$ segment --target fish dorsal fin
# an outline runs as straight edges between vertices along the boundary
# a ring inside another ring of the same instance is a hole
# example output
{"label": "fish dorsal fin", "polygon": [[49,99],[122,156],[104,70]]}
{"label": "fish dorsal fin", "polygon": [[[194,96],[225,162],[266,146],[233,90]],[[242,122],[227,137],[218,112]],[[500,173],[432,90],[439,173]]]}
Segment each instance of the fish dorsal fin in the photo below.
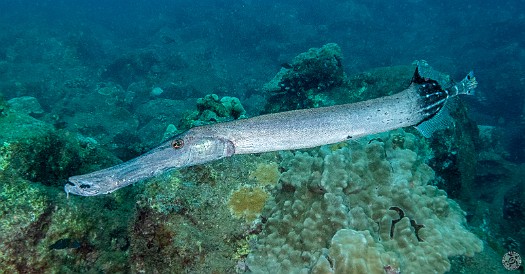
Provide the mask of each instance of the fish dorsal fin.
{"label": "fish dorsal fin", "polygon": [[420,84],[422,84],[429,80],[426,80],[420,75],[419,70],[419,64],[416,68],[412,78],[411,83]]}

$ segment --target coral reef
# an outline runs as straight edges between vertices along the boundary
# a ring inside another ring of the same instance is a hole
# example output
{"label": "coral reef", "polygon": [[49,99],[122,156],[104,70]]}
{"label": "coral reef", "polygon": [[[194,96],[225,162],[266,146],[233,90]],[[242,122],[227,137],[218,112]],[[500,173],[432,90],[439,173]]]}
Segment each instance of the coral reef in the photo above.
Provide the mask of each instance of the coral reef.
{"label": "coral reef", "polygon": [[[208,9],[196,1],[185,1],[179,5],[156,5],[143,1],[120,8],[109,0],[95,12],[91,5],[75,1],[59,1],[49,4],[28,5],[20,1],[7,1],[2,5],[0,49],[0,91],[6,99],[0,99],[0,119],[12,114],[6,100],[26,96],[36,97],[45,112],[0,120],[0,207],[0,254],[0,273],[97,273],[162,272],[231,273],[238,259],[237,270],[249,270],[242,260],[254,245],[245,236],[247,229],[237,227],[246,220],[232,218],[226,202],[231,192],[241,184],[258,187],[278,176],[273,166],[267,175],[257,164],[277,162],[279,172],[288,170],[300,160],[310,162],[317,170],[308,183],[308,195],[325,195],[331,189],[318,181],[326,156],[302,155],[277,160],[262,154],[256,157],[236,156],[216,164],[186,169],[101,197],[65,197],[62,189],[67,175],[92,171],[117,162],[117,158],[129,159],[156,145],[164,137],[188,128],[177,124],[183,112],[194,107],[195,99],[213,93],[239,97],[250,114],[258,113],[265,105],[260,86],[273,76],[269,68],[290,60],[307,45],[320,45],[326,41],[340,41],[348,76],[340,85],[313,85],[298,97],[291,92],[267,108],[268,112],[292,108],[352,102],[393,93],[405,88],[413,72],[412,67],[368,68],[402,63],[416,55],[424,56],[455,76],[461,76],[467,64],[483,74],[483,84],[473,110],[485,124],[505,126],[491,130],[498,133],[513,131],[519,141],[512,147],[508,139],[481,129],[483,148],[474,152],[470,135],[458,135],[460,143],[443,133],[439,138],[445,145],[433,144],[436,160],[428,163],[437,174],[432,183],[453,198],[468,200],[467,218],[476,228],[476,233],[497,251],[490,255],[497,261],[476,267],[469,258],[456,257],[454,272],[467,274],[456,267],[470,264],[473,273],[502,271],[501,256],[507,248],[518,249],[512,242],[525,243],[523,182],[524,172],[523,114],[524,54],[522,33],[523,17],[516,5],[506,3],[497,8],[490,4],[455,3],[453,7],[413,0],[401,10],[396,2],[333,1],[320,4],[312,1],[235,1],[230,4],[215,3]],[[327,236],[319,261],[344,257],[346,246],[342,241],[363,246],[369,253],[382,252],[375,233],[349,227]],[[427,225],[399,203],[384,206],[393,222],[401,217],[389,207],[398,206],[406,215],[393,228],[407,231],[412,240],[416,232],[410,221]],[[296,183],[306,176],[298,169],[283,176],[288,182],[278,188],[281,201],[304,186]],[[394,261],[385,273],[407,272]],[[352,145],[341,143],[329,147],[336,154]],[[292,74],[284,88],[302,86]],[[334,58],[326,54],[330,71],[338,73]],[[165,91],[152,101],[152,87],[160,87]],[[309,78],[318,80],[323,71],[315,67]],[[406,149],[405,140],[398,140],[391,147]],[[489,151],[503,142],[507,151]],[[474,155],[479,161],[472,180]],[[306,66],[295,72],[297,77],[310,68]],[[285,71],[293,72],[293,64],[284,64]],[[434,12],[420,12],[422,4]],[[264,222],[268,215],[263,214],[259,221]]]}
{"label": "coral reef", "polygon": [[375,68],[355,75],[347,76],[343,71],[341,50],[337,44],[327,44],[320,48],[314,48],[295,57],[291,64],[284,66],[269,82],[265,84],[263,89],[269,96],[264,112],[276,112],[296,109],[316,107],[338,104],[351,103],[393,94],[400,92],[408,87],[414,72],[415,64],[408,66],[396,66]]}
{"label": "coral reef", "polygon": [[[62,190],[65,179],[71,175],[86,172],[119,162],[116,158],[103,150],[93,141],[67,132],[57,131],[50,125],[28,115],[28,109],[15,107],[0,119],[0,125],[6,130],[0,131],[0,202],[0,263],[3,271],[12,273],[73,272],[85,272],[89,269],[97,269],[104,272],[119,272],[127,265],[125,251],[129,245],[126,239],[126,224],[120,217],[124,219],[130,212],[123,206],[125,199],[118,200],[119,196],[105,197],[100,200],[81,200],[69,201]],[[88,166],[84,162],[95,163]]]}
{"label": "coral reef", "polygon": [[[338,270],[354,270],[358,273],[384,273],[386,267],[406,273],[444,273],[450,269],[449,257],[465,255],[470,256],[482,250],[482,242],[464,228],[465,214],[454,201],[447,198],[445,192],[429,184],[434,178],[434,171],[424,163],[430,155],[427,145],[412,134],[398,130],[351,142],[341,147],[327,146],[306,152],[282,152],[281,166],[284,170],[278,192],[268,202],[262,215],[268,220],[254,252],[248,256],[247,263],[252,272],[263,273],[278,269],[280,273],[302,273],[313,269],[321,273],[346,273]],[[361,243],[351,246],[352,241]]]}
{"label": "coral reef", "polygon": [[[23,113],[17,112],[12,112],[0,120],[0,126],[4,129],[0,133],[0,142],[2,146],[0,150],[0,169],[6,173],[13,174],[34,182],[39,182],[45,185],[63,186],[63,179],[74,174],[86,172],[98,167],[117,163],[118,159],[94,145],[83,144],[81,139],[67,132],[56,131],[52,126]],[[98,166],[89,167],[81,165],[85,162],[98,163]]]}
{"label": "coral reef", "polygon": [[[139,106],[135,111],[139,121],[140,127],[137,134],[140,140],[140,144],[146,147],[154,147],[167,138],[179,132],[175,126],[183,116],[184,112],[194,110],[194,100],[189,101],[175,100],[160,98],[156,98],[145,103]],[[167,129],[171,124],[172,126],[169,132],[166,133]]]}
{"label": "coral reef", "polygon": [[8,107],[7,103],[3,97],[1,93],[0,94],[0,117],[7,115],[7,111]]}
{"label": "coral reef", "polygon": [[280,173],[278,164],[275,162],[269,162],[267,163],[261,163],[257,164],[256,169],[250,173],[250,178],[255,179],[258,184],[264,186],[268,185],[272,186],[277,184],[280,178],[281,173]]}
{"label": "coral reef", "polygon": [[126,102],[126,97],[130,95],[119,86],[110,82],[105,83],[99,83],[96,92],[81,94],[73,98],[68,98],[61,101],[60,107],[54,114],[55,119],[61,122],[63,128],[71,132],[77,132],[85,136],[93,137],[100,145],[122,159],[129,159],[143,152],[146,148],[141,144],[140,139],[137,135],[137,130],[139,126],[139,121],[130,111]]}
{"label": "coral reef", "polygon": [[244,118],[246,113],[238,98],[234,97],[225,96],[221,98],[215,94],[209,94],[204,97],[197,100],[197,110],[187,114],[180,121],[178,128],[184,129],[188,129],[195,126],[199,126],[219,122],[231,121],[229,120]]}
{"label": "coral reef", "polygon": [[150,51],[145,52],[136,52],[117,58],[111,62],[102,73],[101,77],[105,79],[109,79],[116,82],[125,87],[128,87],[132,82],[153,78],[158,71],[158,66],[160,62],[158,56],[154,53]]}
{"label": "coral reef", "polygon": [[270,94],[266,107],[266,112],[275,112],[326,105],[324,101],[325,97],[322,93],[327,91],[334,87],[340,86],[343,82],[345,75],[343,71],[341,49],[337,44],[329,43],[320,48],[313,48],[295,57],[290,64],[285,65],[277,75],[269,82],[265,85],[263,90]]}
{"label": "coral reef", "polygon": [[29,96],[21,96],[23,97],[19,97],[13,98],[7,101],[7,103],[11,111],[14,111],[20,113],[24,113],[30,115],[39,115],[43,114],[43,112],[42,108],[36,98]]}
{"label": "coral reef", "polygon": [[360,231],[349,229],[340,229],[332,238],[328,252],[321,257],[312,269],[312,274],[331,273],[353,273],[357,274],[380,273],[385,273],[386,268],[391,269],[397,269],[399,263],[392,259],[381,244],[377,244],[368,230]]}
{"label": "coral reef", "polygon": [[[241,198],[245,204],[254,205],[252,193],[263,198],[268,197],[268,193],[260,187],[253,185],[238,186],[247,182],[249,176],[248,171],[241,167],[252,167],[261,161],[266,161],[265,157],[260,159],[252,155],[246,155],[238,158],[185,169],[153,179],[145,185],[144,192],[138,196],[137,207],[134,220],[130,222],[132,228],[130,234],[130,254],[131,270],[137,272],[214,273],[232,273],[237,262],[242,262],[249,251],[248,238],[251,230],[245,218],[237,218],[231,214],[228,202],[232,192],[249,196]],[[261,200],[256,210],[260,211],[265,203]],[[249,213],[246,217],[255,218]]]}
{"label": "coral reef", "polygon": [[331,93],[331,97],[339,103],[351,103],[376,98],[397,93],[407,88],[409,85],[414,72],[415,66],[394,66],[374,68],[354,75],[349,76],[346,78],[341,91],[337,90]]}
{"label": "coral reef", "polygon": [[252,188],[244,186],[232,192],[229,198],[228,203],[230,210],[235,217],[240,218],[244,217],[247,221],[251,222],[257,217],[259,216],[266,202],[269,197],[269,195],[263,188],[259,187]]}

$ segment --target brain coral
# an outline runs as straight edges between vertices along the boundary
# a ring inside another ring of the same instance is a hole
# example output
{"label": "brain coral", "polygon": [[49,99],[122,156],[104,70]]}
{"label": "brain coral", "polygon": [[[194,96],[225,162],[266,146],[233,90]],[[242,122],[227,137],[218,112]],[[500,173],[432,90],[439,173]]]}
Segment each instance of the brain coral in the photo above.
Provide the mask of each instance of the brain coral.
{"label": "brain coral", "polygon": [[471,255],[482,250],[482,242],[464,228],[465,214],[454,201],[448,199],[445,192],[429,184],[434,177],[434,171],[424,163],[430,155],[428,148],[414,135],[399,130],[353,141],[335,150],[329,146],[306,152],[282,152],[281,168],[286,171],[281,175],[278,191],[266,204],[264,215],[268,220],[255,250],[247,259],[248,266],[255,273],[364,273],[385,273],[386,269],[392,273],[444,273],[450,269],[449,256]]}

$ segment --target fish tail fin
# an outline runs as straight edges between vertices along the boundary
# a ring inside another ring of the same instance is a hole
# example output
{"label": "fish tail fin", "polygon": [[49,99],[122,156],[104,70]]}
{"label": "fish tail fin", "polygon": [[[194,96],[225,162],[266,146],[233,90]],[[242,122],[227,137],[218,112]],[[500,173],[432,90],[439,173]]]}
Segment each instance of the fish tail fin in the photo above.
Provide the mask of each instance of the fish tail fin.
{"label": "fish tail fin", "polygon": [[474,71],[470,71],[464,79],[457,84],[448,89],[451,94],[449,95],[453,96],[463,94],[470,95],[474,95],[475,93],[475,88],[477,87],[478,83],[474,75]]}

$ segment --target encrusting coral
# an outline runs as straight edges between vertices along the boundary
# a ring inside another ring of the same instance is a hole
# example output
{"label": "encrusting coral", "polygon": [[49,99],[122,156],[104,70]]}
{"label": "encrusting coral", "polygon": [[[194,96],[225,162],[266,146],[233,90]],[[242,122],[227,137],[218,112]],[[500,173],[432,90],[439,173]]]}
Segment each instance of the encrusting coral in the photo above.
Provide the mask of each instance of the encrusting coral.
{"label": "encrusting coral", "polygon": [[449,257],[463,255],[470,256],[482,250],[482,242],[464,228],[465,214],[454,201],[448,199],[445,192],[429,184],[434,179],[434,171],[424,163],[430,155],[429,148],[415,136],[402,130],[398,130],[350,142],[345,146],[326,146],[306,152],[282,152],[281,167],[286,171],[282,173],[278,193],[268,201],[263,214],[268,219],[255,251],[248,256],[247,264],[254,273],[265,273],[269,271],[281,273],[371,273],[444,273],[450,269]]}
{"label": "encrusting coral", "polygon": [[257,164],[256,169],[250,174],[250,178],[251,178],[255,179],[258,184],[264,186],[268,185],[272,186],[277,184],[279,180],[280,176],[280,173],[278,168],[278,164],[275,162],[270,162],[268,163],[261,163]]}
{"label": "encrusting coral", "polygon": [[259,215],[263,208],[266,202],[269,197],[269,193],[267,193],[264,189],[260,187],[256,187],[252,188],[244,186],[232,192],[228,202],[229,207],[232,214],[238,218],[244,217],[248,221],[252,221]]}

